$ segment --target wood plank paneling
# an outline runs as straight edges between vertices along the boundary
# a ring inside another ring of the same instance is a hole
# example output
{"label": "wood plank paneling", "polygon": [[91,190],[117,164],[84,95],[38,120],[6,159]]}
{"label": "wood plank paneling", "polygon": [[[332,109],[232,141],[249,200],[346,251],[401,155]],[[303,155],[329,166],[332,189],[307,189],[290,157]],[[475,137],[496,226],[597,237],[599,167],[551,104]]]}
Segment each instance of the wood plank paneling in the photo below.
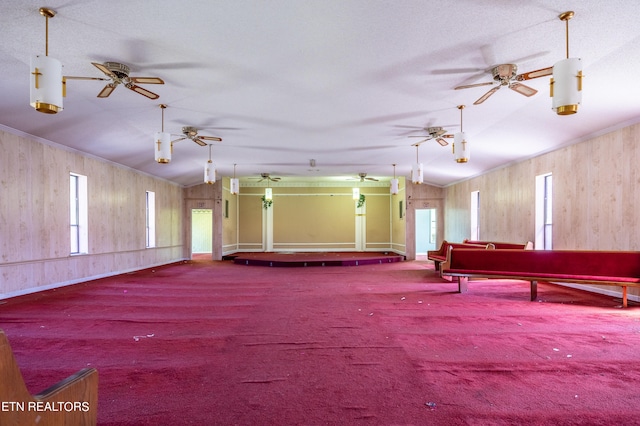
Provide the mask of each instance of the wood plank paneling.
{"label": "wood plank paneling", "polygon": [[[182,249],[182,207],[184,203],[182,187],[98,159],[87,157],[65,148],[0,131],[0,148],[4,154],[0,157],[0,258],[0,295],[19,294],[42,288],[46,288],[180,260]],[[69,226],[69,172],[87,175],[89,210],[89,254],[70,257]],[[145,194],[147,190],[156,191],[157,237],[157,248],[147,249],[145,245]]]}

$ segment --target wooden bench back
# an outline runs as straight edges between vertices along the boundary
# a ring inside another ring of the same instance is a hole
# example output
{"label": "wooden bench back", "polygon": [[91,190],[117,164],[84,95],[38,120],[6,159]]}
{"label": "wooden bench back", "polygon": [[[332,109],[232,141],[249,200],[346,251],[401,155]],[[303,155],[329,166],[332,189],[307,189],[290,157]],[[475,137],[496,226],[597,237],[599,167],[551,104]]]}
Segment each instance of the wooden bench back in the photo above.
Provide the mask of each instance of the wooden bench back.
{"label": "wooden bench back", "polygon": [[72,425],[76,426],[95,425],[97,420],[98,372],[92,368],[86,368],[38,394],[32,396],[27,389],[4,331],[0,330],[0,403],[4,403],[0,412],[0,425],[38,425],[55,426]]}
{"label": "wooden bench back", "polygon": [[507,249],[485,250],[479,250],[460,248],[454,248],[450,252],[448,261],[443,265],[443,269],[464,270],[519,272],[529,272],[559,274],[573,274],[612,277],[635,277],[640,278],[640,252],[620,251],[584,251],[562,250],[511,250]]}
{"label": "wooden bench back", "polygon": [[489,241],[467,240],[467,239],[462,242],[465,244],[481,245],[488,246],[489,244],[493,244],[494,248],[499,249],[526,249],[529,243],[525,244],[514,243],[502,242]]}

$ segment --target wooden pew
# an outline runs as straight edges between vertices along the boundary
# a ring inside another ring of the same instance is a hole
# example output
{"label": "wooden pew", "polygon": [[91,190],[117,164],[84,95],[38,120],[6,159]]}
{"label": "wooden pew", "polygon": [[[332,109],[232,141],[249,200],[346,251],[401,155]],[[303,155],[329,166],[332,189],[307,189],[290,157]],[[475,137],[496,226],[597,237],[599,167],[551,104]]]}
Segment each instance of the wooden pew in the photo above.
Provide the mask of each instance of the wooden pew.
{"label": "wooden pew", "polygon": [[486,244],[478,244],[456,243],[452,243],[444,240],[438,250],[427,251],[427,259],[433,261],[435,266],[435,271],[440,271],[440,264],[445,261],[449,250],[452,247],[482,248],[486,248]]}
{"label": "wooden pew", "polygon": [[38,394],[32,396],[27,389],[4,331],[0,330],[0,425],[32,425],[55,426],[70,425],[75,426],[96,425],[97,421],[98,385],[98,372],[93,368],[85,368]]}
{"label": "wooden pew", "polygon": [[491,250],[460,248],[451,248],[446,259],[441,266],[441,276],[457,277],[459,292],[466,292],[469,278],[515,279],[529,281],[530,285],[531,300],[537,299],[537,285],[538,281],[604,285],[622,287],[623,307],[627,307],[627,286],[640,287],[640,252],[620,251],[527,250],[519,250],[499,249]]}

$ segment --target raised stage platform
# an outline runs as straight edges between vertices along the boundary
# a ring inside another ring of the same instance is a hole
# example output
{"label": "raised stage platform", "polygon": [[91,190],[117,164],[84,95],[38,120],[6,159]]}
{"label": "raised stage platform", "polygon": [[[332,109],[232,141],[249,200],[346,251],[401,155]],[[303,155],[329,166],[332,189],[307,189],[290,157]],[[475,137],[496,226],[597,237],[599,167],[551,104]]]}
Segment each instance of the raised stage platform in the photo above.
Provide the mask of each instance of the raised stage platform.
{"label": "raised stage platform", "polygon": [[321,266],[353,266],[388,263],[404,261],[404,256],[389,252],[253,252],[251,253],[239,253],[225,257],[225,259],[233,259],[234,263],[238,264],[277,267],[298,267]]}

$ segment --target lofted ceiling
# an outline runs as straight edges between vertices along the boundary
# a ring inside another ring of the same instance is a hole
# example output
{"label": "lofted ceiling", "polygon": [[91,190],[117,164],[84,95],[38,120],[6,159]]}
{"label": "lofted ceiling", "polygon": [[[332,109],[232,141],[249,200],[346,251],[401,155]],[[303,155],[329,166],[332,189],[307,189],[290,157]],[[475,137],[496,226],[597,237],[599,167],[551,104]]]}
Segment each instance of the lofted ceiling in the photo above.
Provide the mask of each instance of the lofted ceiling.
{"label": "lofted ceiling", "polygon": [[[221,137],[210,150],[219,176],[232,176],[246,178],[268,173],[288,181],[324,179],[345,180],[362,172],[385,181],[395,173],[408,177],[417,156],[424,165],[424,181],[441,187],[640,120],[640,24],[640,2],[625,0],[537,0],[518,2],[508,0],[404,1],[362,0],[184,0],[127,1],[23,0],[0,4],[0,25],[3,34],[0,46],[0,124],[2,128],[62,145],[186,186],[201,184],[209,149],[186,139],[175,144],[172,162],[160,165],[154,161],[154,134],[163,126],[160,104],[164,104],[164,130],[179,135],[183,126],[195,126],[201,135]],[[49,55],[61,61],[65,76],[106,77],[91,62],[116,61],[130,66],[132,76],[161,77],[165,85],[139,85],[161,96],[155,101],[119,85],[108,98],[97,98],[106,82],[95,80],[69,80],[62,113],[41,114],[29,106],[30,55],[45,55],[45,19],[37,10],[45,6],[57,12],[49,21]],[[585,78],[582,104],[577,115],[559,116],[552,112],[548,76],[524,82],[539,92],[530,98],[504,87],[480,105],[472,104],[492,87],[485,86],[454,90],[458,86],[492,81],[491,67],[515,62],[519,73],[545,68],[566,57],[565,24],[558,16],[569,9],[576,13],[569,23],[570,56],[583,58]],[[460,105],[465,105],[463,123],[471,148],[471,160],[465,164],[455,163],[450,146],[442,147],[433,139],[413,148],[426,126],[441,126],[451,134],[460,130]]]}

